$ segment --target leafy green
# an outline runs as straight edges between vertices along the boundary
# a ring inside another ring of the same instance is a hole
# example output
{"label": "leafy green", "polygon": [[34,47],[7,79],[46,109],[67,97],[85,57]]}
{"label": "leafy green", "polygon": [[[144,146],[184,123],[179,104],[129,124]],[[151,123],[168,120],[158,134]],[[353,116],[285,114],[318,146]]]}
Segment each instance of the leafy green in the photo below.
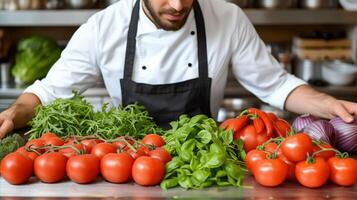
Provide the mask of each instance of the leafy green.
{"label": "leafy green", "polygon": [[95,112],[92,105],[86,101],[83,97],[79,95],[75,91],[73,98],[69,99],[57,99],[47,106],[40,106],[36,108],[35,117],[28,123],[32,128],[30,138],[39,138],[43,133],[52,132],[61,137],[73,135],[82,136],[92,135],[96,134],[105,139],[113,139],[119,136],[127,135],[132,136],[137,139],[141,138],[149,133],[155,133],[160,134],[162,131],[153,121],[144,107],[136,104],[129,105],[125,107],[114,107],[109,109],[106,104],[103,106],[101,111]]}
{"label": "leafy green", "polygon": [[15,65],[12,70],[12,74],[15,78],[17,80],[23,84],[29,84],[36,80],[44,77],[52,66],[59,58],[62,50],[53,39],[41,36],[33,36],[26,38],[22,39],[18,44],[15,59]]}
{"label": "leafy green", "polygon": [[8,154],[14,151],[25,144],[25,142],[26,142],[24,138],[18,134],[13,134],[6,137],[1,140],[0,141],[0,160],[1,160]]}
{"label": "leafy green", "polygon": [[217,126],[214,120],[204,115],[197,115],[190,119],[185,115],[181,115],[178,121],[170,122],[172,128],[164,133],[164,138],[166,142],[165,147],[169,152],[173,158],[166,166],[166,174],[164,179],[160,186],[164,189],[180,186],[187,189],[198,189],[214,185],[225,186],[231,185],[236,186],[241,186],[241,182],[244,176],[244,168],[238,164],[243,164],[239,160],[243,154],[239,151],[244,151],[241,146],[244,144],[233,141],[233,135],[232,131],[224,131]]}

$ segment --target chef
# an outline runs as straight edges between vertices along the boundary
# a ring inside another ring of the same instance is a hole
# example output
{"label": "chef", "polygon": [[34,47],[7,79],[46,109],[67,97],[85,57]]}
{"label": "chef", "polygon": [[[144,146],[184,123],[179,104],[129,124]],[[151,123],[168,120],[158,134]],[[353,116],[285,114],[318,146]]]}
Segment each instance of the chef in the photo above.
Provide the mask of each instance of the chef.
{"label": "chef", "polygon": [[224,93],[229,65],[232,65],[233,72],[239,83],[262,100],[276,107],[297,113],[310,113],[320,117],[329,118],[340,116],[347,122],[351,122],[357,113],[357,103],[342,101],[314,90],[303,81],[286,72],[268,52],[266,47],[241,9],[234,5],[221,0],[121,0],[93,16],[75,32],[61,56],[43,80],[36,81],[33,85],[29,86],[10,108],[0,114],[0,137],[4,137],[11,130],[25,126],[34,114],[34,108],[40,104],[47,105],[57,98],[70,98],[74,89],[81,93],[93,86],[102,74],[105,85],[114,105],[126,105],[136,102],[143,104],[158,124],[164,125],[185,113],[191,116],[201,113],[216,118]]}

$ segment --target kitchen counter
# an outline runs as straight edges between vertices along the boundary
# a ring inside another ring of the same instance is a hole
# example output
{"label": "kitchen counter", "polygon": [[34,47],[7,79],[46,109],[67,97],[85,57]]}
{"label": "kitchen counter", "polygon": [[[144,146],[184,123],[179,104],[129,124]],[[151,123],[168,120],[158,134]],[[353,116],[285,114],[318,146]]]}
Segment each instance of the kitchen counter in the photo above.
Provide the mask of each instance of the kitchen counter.
{"label": "kitchen counter", "polygon": [[133,183],[125,184],[112,184],[99,179],[94,183],[86,185],[80,185],[69,181],[65,181],[61,183],[53,184],[45,184],[38,181],[33,177],[28,184],[16,186],[8,184],[4,179],[0,177],[0,199],[7,199],[4,197],[16,197],[21,198],[25,197],[33,199],[62,198],[68,198],[77,197],[74,199],[86,199],[90,198],[107,199],[111,198],[122,199],[178,199],[182,198],[197,199],[275,199],[299,199],[303,200],[320,199],[357,199],[357,184],[352,187],[339,187],[330,183],[318,189],[311,189],[303,187],[296,183],[291,183],[287,182],[276,188],[269,188],[260,186],[251,175],[247,175],[244,181],[245,188],[229,187],[212,187],[199,190],[185,190],[181,188],[176,188],[165,191],[158,186],[154,187],[143,187]]}

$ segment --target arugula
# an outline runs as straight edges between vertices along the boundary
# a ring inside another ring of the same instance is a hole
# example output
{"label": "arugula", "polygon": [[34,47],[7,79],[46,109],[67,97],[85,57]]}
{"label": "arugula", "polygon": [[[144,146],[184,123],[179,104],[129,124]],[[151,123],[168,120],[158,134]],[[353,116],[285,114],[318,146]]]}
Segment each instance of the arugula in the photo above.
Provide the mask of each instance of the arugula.
{"label": "arugula", "polygon": [[30,131],[30,139],[39,138],[43,133],[52,132],[61,137],[65,137],[73,135],[80,136],[94,135],[96,134],[105,139],[113,139],[119,136],[128,135],[138,139],[149,133],[153,133],[160,134],[162,131],[154,122],[144,107],[137,104],[132,104],[125,107],[113,107],[109,109],[107,104],[104,104],[101,111],[95,112],[92,105],[76,92],[75,91],[72,99],[57,99],[47,106],[40,106],[36,108],[35,117],[28,123],[32,127]]}
{"label": "arugula", "polygon": [[238,142],[233,141],[233,132],[230,130],[225,131],[219,128],[214,120],[204,115],[197,115],[191,118],[185,115],[181,115],[178,121],[174,121],[170,123],[171,129],[165,132],[164,137],[166,143],[165,147],[169,152],[173,158],[166,166],[166,174],[160,186],[164,189],[180,186],[186,189],[198,189],[214,185],[225,186],[231,185],[236,186],[240,186],[245,173],[243,165],[239,160],[244,156],[243,144]]}

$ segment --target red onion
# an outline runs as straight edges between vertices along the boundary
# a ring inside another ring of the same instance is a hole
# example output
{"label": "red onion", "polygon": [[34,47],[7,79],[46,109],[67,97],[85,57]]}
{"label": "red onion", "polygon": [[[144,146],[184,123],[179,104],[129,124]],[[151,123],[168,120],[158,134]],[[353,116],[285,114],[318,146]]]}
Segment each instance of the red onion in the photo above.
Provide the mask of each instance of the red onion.
{"label": "red onion", "polygon": [[304,129],[304,133],[308,134],[312,139],[326,143],[330,144],[330,145],[334,146],[334,128],[328,121],[324,120],[319,120],[312,122],[305,127]]}
{"label": "red onion", "polygon": [[330,121],[330,122],[333,126],[335,130],[336,145],[337,149],[351,153],[357,152],[357,117],[355,117],[353,122],[351,123],[346,123],[340,118],[338,117],[331,120]]}
{"label": "red onion", "polygon": [[295,119],[292,125],[295,131],[299,132],[303,130],[304,129],[306,125],[310,124],[310,123],[318,120],[319,119],[309,114],[305,114],[300,116]]}

